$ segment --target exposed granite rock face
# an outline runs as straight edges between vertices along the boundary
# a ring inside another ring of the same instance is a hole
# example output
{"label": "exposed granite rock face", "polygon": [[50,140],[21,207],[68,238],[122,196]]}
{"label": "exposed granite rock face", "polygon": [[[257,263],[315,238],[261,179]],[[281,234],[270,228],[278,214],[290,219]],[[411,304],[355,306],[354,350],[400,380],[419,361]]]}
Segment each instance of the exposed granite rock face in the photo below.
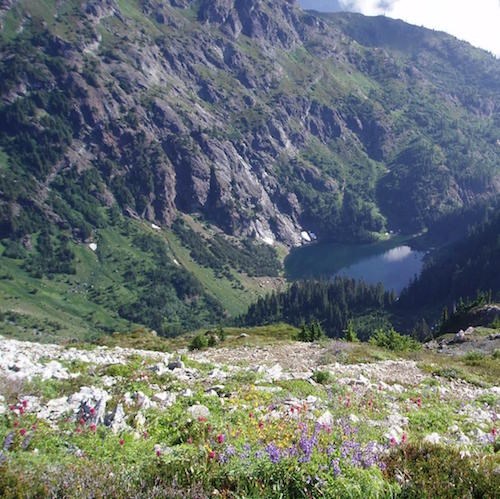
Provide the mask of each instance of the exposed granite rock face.
{"label": "exposed granite rock face", "polygon": [[[198,212],[228,233],[298,245],[303,227],[331,237],[331,227],[321,226],[334,206],[341,206],[345,184],[360,182],[367,200],[366,213],[378,208],[374,186],[385,172],[383,165],[409,140],[405,128],[411,121],[395,122],[396,108],[382,101],[387,83],[429,88],[452,107],[463,97],[444,90],[442,82],[429,76],[426,59],[414,61],[406,68],[388,48],[362,51],[353,40],[369,37],[342,20],[335,22],[301,11],[295,0],[145,0],[125,11],[116,0],[87,0],[74,20],[72,32],[56,29],[60,17],[54,16],[54,25],[45,25],[45,42],[25,59],[35,71],[21,71],[11,83],[2,86],[2,101],[10,105],[40,91],[60,91],[68,95],[67,121],[71,136],[62,159],[39,177],[32,197],[56,224],[64,224],[63,216],[47,202],[53,187],[68,168],[75,167],[79,175],[93,169],[103,182],[95,201],[107,207],[117,201],[123,212],[167,227],[180,212]],[[443,206],[462,206],[478,194],[487,195],[500,189],[498,175],[479,187],[472,182],[456,180],[449,164],[441,165],[447,191],[436,194]],[[467,102],[474,115],[494,116],[499,111],[493,94],[487,94],[476,104]],[[0,21],[14,8],[18,17],[34,17],[21,2],[2,2]],[[328,207],[319,214],[310,188],[317,193],[329,192]],[[36,130],[45,127],[40,117],[48,114],[41,102],[31,124]],[[16,56],[7,50],[2,60]],[[496,74],[493,70],[489,78],[495,83]],[[46,63],[56,57],[59,65]],[[9,210],[21,209],[13,203]],[[357,178],[367,176],[364,184]]]}

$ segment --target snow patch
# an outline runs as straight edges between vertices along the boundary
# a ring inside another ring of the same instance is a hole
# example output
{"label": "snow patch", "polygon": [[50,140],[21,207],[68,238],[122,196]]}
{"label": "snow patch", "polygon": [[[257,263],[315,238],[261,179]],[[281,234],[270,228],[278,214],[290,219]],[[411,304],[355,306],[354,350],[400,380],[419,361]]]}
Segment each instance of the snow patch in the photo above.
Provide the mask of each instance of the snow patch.
{"label": "snow patch", "polygon": [[307,231],[302,231],[300,234],[302,240],[306,242],[310,242],[313,240]]}

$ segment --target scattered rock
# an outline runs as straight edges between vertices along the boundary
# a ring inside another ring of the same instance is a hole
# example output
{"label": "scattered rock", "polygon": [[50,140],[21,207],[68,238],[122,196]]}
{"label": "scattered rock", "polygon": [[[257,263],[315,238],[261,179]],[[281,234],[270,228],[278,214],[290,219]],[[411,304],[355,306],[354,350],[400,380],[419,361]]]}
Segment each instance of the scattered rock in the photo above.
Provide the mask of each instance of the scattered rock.
{"label": "scattered rock", "polygon": [[263,369],[259,368],[258,372],[264,373],[263,378],[264,380],[270,382],[278,380],[282,377],[283,371],[283,369],[280,364],[275,364],[275,365],[268,369],[263,368]]}
{"label": "scattered rock", "polygon": [[459,343],[467,341],[467,339],[463,330],[459,330],[461,331],[457,332],[453,340],[454,343]]}
{"label": "scattered rock", "polygon": [[176,402],[177,398],[177,396],[175,393],[163,391],[164,392],[155,393],[152,398],[153,401],[158,402],[160,406],[164,408],[172,405]]}
{"label": "scattered rock", "polygon": [[438,444],[441,442],[442,438],[438,433],[434,432],[430,434],[425,436],[423,440],[424,443],[437,444]]}
{"label": "scattered rock", "polygon": [[128,428],[125,420],[126,418],[125,412],[121,403],[119,403],[113,412],[106,421],[107,426],[109,426],[114,434],[120,433]]}
{"label": "scattered rock", "polygon": [[332,427],[334,423],[334,419],[332,413],[329,411],[325,411],[319,418],[318,416],[317,423],[319,424],[326,427]]}
{"label": "scattered rock", "polygon": [[146,423],[146,419],[144,415],[140,410],[136,415],[134,419],[134,424],[137,429],[143,429]]}
{"label": "scattered rock", "polygon": [[186,388],[182,393],[181,391],[181,396],[186,397],[191,397],[195,394],[194,393],[190,388]]}
{"label": "scattered rock", "polygon": [[224,380],[228,377],[228,373],[218,368],[215,368],[207,374],[208,378],[219,380]]}
{"label": "scattered rock", "polygon": [[185,368],[184,362],[183,361],[179,359],[175,359],[175,360],[170,361],[167,366],[169,370],[180,369],[184,370]]}
{"label": "scattered rock", "polygon": [[152,402],[150,398],[141,391],[137,391],[133,396],[138,407],[144,409],[148,409],[152,407],[155,407],[155,403]]}
{"label": "scattered rock", "polygon": [[197,405],[190,406],[187,410],[188,414],[194,419],[207,418],[210,416],[210,410],[206,406],[199,404],[195,404]]}

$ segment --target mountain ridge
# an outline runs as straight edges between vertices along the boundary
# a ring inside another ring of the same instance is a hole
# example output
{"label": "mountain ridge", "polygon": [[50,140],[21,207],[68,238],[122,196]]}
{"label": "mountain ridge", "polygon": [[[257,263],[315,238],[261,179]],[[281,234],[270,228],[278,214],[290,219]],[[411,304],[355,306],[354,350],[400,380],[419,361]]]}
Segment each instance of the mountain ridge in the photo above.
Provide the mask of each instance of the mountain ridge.
{"label": "mountain ridge", "polygon": [[[302,151],[319,140],[322,145],[330,141],[348,140],[358,151],[360,167],[367,172],[374,168],[370,161],[387,163],[397,137],[382,108],[361,103],[359,88],[345,103],[344,96],[323,104],[324,96],[302,99],[279,88],[291,76],[284,73],[291,48],[322,42],[320,57],[327,50],[345,63],[346,56],[338,47],[347,41],[339,29],[322,19],[301,11],[291,2],[269,4],[265,2],[246,3],[208,0],[201,3],[194,23],[181,17],[183,11],[194,8],[190,2],[179,2],[183,8],[164,6],[165,13],[153,2],[141,2],[145,23],[156,22],[155,28],[171,25],[153,44],[142,48],[125,41],[121,55],[119,46],[105,49],[101,23],[110,18],[119,23],[124,19],[119,3],[85,3],[85,21],[93,26],[93,33],[77,51],[75,45],[56,37],[43,49],[79,62],[80,70],[68,72],[63,93],[73,84],[76,93],[84,92],[80,113],[73,108],[77,137],[60,139],[76,142],[65,155],[66,164],[73,158],[85,168],[97,168],[102,177],[111,168],[110,178],[130,191],[133,199],[119,186],[107,186],[106,203],[114,198],[123,210],[170,226],[177,210],[200,211],[228,232],[278,239],[290,244],[298,244],[300,227],[311,224],[325,237],[331,229],[323,226],[325,216],[313,213],[308,196],[301,185],[281,188],[274,169],[264,165],[279,165],[281,156],[286,163],[299,158],[299,167],[293,169],[318,191],[330,192],[330,209],[342,210],[342,175],[318,170],[316,159],[304,161]],[[242,38],[254,41],[263,50],[260,62],[233,42]],[[460,206],[468,196],[475,195],[473,189],[451,195],[449,203]],[[326,148],[328,162],[347,160],[345,151],[331,151]],[[170,87],[169,95],[147,96],[157,84]],[[371,219],[366,205],[367,230],[378,230],[382,219]],[[231,207],[236,198],[247,211],[257,211],[256,215],[242,215]],[[178,45],[182,30],[189,31],[194,25],[189,44]],[[314,67],[315,48],[308,48],[302,57]],[[377,165],[378,174],[369,174],[373,183],[383,176],[383,166]],[[490,116],[496,112],[490,98],[484,104]],[[139,149],[143,151],[145,166],[136,167]],[[209,37],[214,29],[224,35],[214,43]],[[110,78],[119,83],[112,94],[104,86],[112,84]],[[147,157],[156,157],[161,166],[147,165]],[[385,65],[399,77],[403,74],[395,67],[391,69],[390,56]],[[135,2],[123,2],[136,16]],[[331,76],[321,73],[315,78],[328,79],[331,86]],[[4,103],[16,97],[3,92]],[[222,81],[222,72],[229,76],[228,87]],[[139,105],[138,98],[149,100],[148,106]],[[63,81],[48,83],[62,89]],[[372,193],[372,208],[377,209],[377,201]],[[174,107],[180,100],[186,102],[181,109]],[[57,167],[46,181],[58,176]],[[444,176],[454,181],[445,166]],[[199,95],[195,98],[186,95],[193,90]],[[477,188],[498,189],[492,184]],[[128,108],[126,114],[119,111],[120,106]],[[234,130],[227,135],[228,122]],[[366,62],[354,60],[354,67]],[[218,170],[209,164],[223,164]],[[170,35],[179,32],[179,40]],[[418,152],[426,147],[418,143]],[[34,80],[33,86],[45,84]],[[79,154],[83,145],[87,152]]]}

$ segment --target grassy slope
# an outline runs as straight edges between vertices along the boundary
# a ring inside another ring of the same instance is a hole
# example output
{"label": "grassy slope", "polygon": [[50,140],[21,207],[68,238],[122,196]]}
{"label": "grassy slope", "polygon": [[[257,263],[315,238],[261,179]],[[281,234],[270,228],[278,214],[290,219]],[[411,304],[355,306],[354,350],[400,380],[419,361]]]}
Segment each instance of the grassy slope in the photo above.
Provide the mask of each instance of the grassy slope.
{"label": "grassy slope", "polygon": [[[2,257],[4,248],[0,244],[0,312],[13,312],[17,315],[0,322],[0,334],[15,335],[29,340],[56,341],[60,338],[86,340],[101,334],[102,330],[126,332],[138,326],[118,316],[118,305],[134,300],[134,291],[126,287],[126,280],[123,274],[137,262],[151,262],[151,255],[134,246],[132,234],[117,227],[109,227],[96,231],[97,253],[92,252],[87,245],[72,243],[76,255],[77,271],[76,275],[55,275],[51,278],[38,279],[31,276],[23,269],[21,260]],[[168,245],[170,255],[201,282],[205,290],[220,302],[230,316],[241,314],[254,299],[264,292],[261,281],[232,270],[236,280],[232,282],[225,278],[217,278],[213,270],[199,265],[190,256],[188,251],[171,231],[165,230],[158,232],[145,223],[131,222],[132,229],[140,233],[160,235]]]}

